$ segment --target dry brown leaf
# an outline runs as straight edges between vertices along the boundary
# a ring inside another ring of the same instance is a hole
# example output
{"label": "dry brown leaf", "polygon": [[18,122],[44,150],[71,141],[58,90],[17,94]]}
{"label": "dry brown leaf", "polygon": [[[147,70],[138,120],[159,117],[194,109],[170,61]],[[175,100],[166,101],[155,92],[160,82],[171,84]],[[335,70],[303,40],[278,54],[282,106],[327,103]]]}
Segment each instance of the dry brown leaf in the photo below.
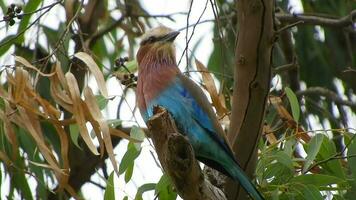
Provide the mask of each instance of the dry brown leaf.
{"label": "dry brown leaf", "polygon": [[310,137],[307,133],[305,133],[302,127],[298,125],[298,127],[297,128],[297,124],[294,120],[292,116],[284,106],[280,97],[274,96],[270,96],[269,99],[271,103],[275,108],[276,109],[278,114],[281,119],[286,121],[289,128],[296,129],[296,136],[306,142],[309,142],[311,138]]}
{"label": "dry brown leaf", "polygon": [[82,108],[83,108],[86,120],[90,122],[94,131],[95,134],[97,138],[99,143],[101,159],[104,155],[104,150],[105,145],[104,144],[103,137],[101,135],[100,127],[99,123],[95,120],[89,109],[87,104],[85,103],[87,102],[82,101]]}
{"label": "dry brown leaf", "polygon": [[221,103],[219,95],[216,88],[214,80],[210,73],[207,69],[199,60],[195,59],[195,61],[197,68],[201,73],[202,74],[203,82],[205,86],[205,88],[208,92],[211,98],[212,102],[212,104],[215,108],[218,116],[221,117],[225,115],[228,111],[225,106]]}
{"label": "dry brown leaf", "polygon": [[98,105],[97,105],[95,96],[94,95],[92,91],[89,87],[85,87],[84,90],[85,102],[89,110],[89,111],[94,119],[99,125],[103,135],[102,135],[108,155],[113,166],[114,170],[117,174],[119,177],[119,173],[118,169],[117,164],[113,150],[113,148],[111,138],[108,124],[106,122],[103,117]]}
{"label": "dry brown leaf", "polygon": [[24,66],[30,69],[34,70],[42,76],[49,77],[54,75],[56,73],[54,72],[47,74],[42,72],[37,68],[34,66],[24,58],[19,56],[15,56],[15,61],[20,63]]}
{"label": "dry brown leaf", "polygon": [[67,92],[68,90],[68,86],[66,81],[65,76],[62,70],[61,65],[59,61],[57,61],[55,65],[55,71],[57,76],[56,77],[58,78],[59,82],[63,87]]}
{"label": "dry brown leaf", "polygon": [[9,141],[12,147],[13,155],[13,159],[16,159],[18,152],[19,148],[15,131],[14,132],[13,126],[7,116],[14,112],[10,107],[8,102],[4,100],[5,106],[6,117],[4,116],[1,117],[4,123],[4,129],[5,135]]}
{"label": "dry brown leaf", "polygon": [[24,70],[20,68],[16,68],[15,73],[15,84],[14,82],[15,89],[13,97],[14,99],[14,103],[15,103],[19,102],[22,98],[23,93],[26,86],[28,75],[28,73]]}
{"label": "dry brown leaf", "polygon": [[91,73],[92,73],[96,80],[98,85],[98,87],[101,93],[105,98],[109,98],[107,89],[104,77],[98,66],[91,56],[84,52],[79,52],[74,55],[74,56],[83,61],[88,67]]}
{"label": "dry brown leaf", "polygon": [[73,104],[73,109],[72,111],[73,115],[77,122],[79,129],[80,134],[84,141],[87,145],[89,149],[93,152],[94,155],[99,155],[98,151],[90,137],[90,136],[86,127],[86,121],[84,115],[83,109],[81,104],[82,101],[80,97],[79,87],[78,86],[77,81],[72,73],[68,72],[67,72],[65,76],[68,85],[69,91]]}
{"label": "dry brown leaf", "polygon": [[59,183],[60,187],[64,187],[68,182],[69,176],[69,162],[68,157],[69,157],[68,153],[69,149],[69,144],[67,135],[65,131],[62,126],[59,125],[54,123],[53,125],[54,127],[55,128],[60,140],[61,153],[61,157],[63,161],[63,170],[64,174],[59,181]]}
{"label": "dry brown leaf", "polygon": [[110,134],[113,136],[124,138],[132,142],[142,142],[142,141],[132,138],[126,133],[120,130],[110,127],[109,128]]}
{"label": "dry brown leaf", "polygon": [[12,164],[12,162],[6,154],[6,153],[0,150],[0,160],[1,160],[6,164],[4,165],[11,166]]}
{"label": "dry brown leaf", "polygon": [[271,125],[266,124],[268,125],[264,125],[263,129],[264,135],[269,143],[272,145],[277,143],[278,141],[273,132],[270,126]]}
{"label": "dry brown leaf", "polygon": [[72,106],[73,104],[73,103],[69,96],[61,89],[60,90],[59,82],[57,78],[52,78],[54,79],[51,79],[50,89],[50,93],[54,101],[68,111],[70,111],[74,108]]}
{"label": "dry brown leaf", "polygon": [[32,121],[27,114],[24,108],[20,107],[18,107],[19,114],[25,126],[24,128],[28,131],[36,143],[41,153],[48,163],[50,165],[51,169],[55,171],[56,173],[61,174],[63,173],[61,169],[59,168],[58,163],[55,159],[55,157],[50,149],[47,147],[43,138],[39,137],[39,133],[37,133],[31,122]]}

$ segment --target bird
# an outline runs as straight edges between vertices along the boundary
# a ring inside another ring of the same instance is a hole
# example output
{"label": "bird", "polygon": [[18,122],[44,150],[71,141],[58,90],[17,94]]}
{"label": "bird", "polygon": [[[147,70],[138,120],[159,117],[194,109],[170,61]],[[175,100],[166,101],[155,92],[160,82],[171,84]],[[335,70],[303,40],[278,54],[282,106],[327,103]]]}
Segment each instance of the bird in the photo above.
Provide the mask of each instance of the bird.
{"label": "bird", "polygon": [[176,60],[176,51],[174,42],[179,32],[165,26],[161,25],[147,31],[142,37],[139,48],[136,55],[136,59],[138,64],[138,76],[136,92],[137,101],[137,105],[144,120],[146,123],[153,115],[153,107],[160,106],[166,109],[172,117],[180,133],[186,136],[192,146],[197,159],[207,165],[225,174],[234,180],[239,182],[252,199],[259,200],[263,200],[264,198],[241,168],[236,160],[223,130],[217,119],[212,107],[202,89],[192,80],[179,71]]}

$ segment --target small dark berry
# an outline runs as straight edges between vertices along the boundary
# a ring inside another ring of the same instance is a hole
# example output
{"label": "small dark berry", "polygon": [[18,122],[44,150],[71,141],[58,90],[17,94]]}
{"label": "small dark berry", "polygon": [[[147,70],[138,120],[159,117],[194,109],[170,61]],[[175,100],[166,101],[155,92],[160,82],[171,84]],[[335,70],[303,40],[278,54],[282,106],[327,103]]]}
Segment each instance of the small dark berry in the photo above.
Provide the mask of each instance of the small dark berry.
{"label": "small dark berry", "polygon": [[5,15],[4,17],[3,15],[3,20],[5,21],[9,21],[11,18],[9,16]]}
{"label": "small dark berry", "polygon": [[130,60],[129,59],[128,57],[124,57],[123,59],[125,63],[126,62]]}
{"label": "small dark berry", "polygon": [[13,12],[13,9],[10,7],[8,7],[7,11],[7,15],[8,14]]}
{"label": "small dark berry", "polygon": [[134,78],[136,76],[134,74],[130,74],[130,78]]}
{"label": "small dark berry", "polygon": [[18,20],[19,19],[22,19],[23,17],[23,15],[17,15]]}
{"label": "small dark berry", "polygon": [[20,13],[22,11],[22,7],[20,6],[16,8],[15,11],[16,13]]}
{"label": "small dark berry", "polygon": [[116,59],[115,62],[115,66],[117,67],[121,67],[121,64],[120,59]]}
{"label": "small dark berry", "polygon": [[12,9],[15,9],[16,5],[12,3],[10,6]]}
{"label": "small dark berry", "polygon": [[7,15],[11,18],[15,17],[15,13],[12,12]]}
{"label": "small dark berry", "polygon": [[129,77],[127,74],[124,74],[124,78],[126,81]]}
{"label": "small dark berry", "polygon": [[138,79],[139,78],[135,76],[134,79],[134,81],[137,81]]}
{"label": "small dark berry", "polygon": [[10,27],[11,26],[15,24],[15,20],[14,19],[10,19],[9,22]]}

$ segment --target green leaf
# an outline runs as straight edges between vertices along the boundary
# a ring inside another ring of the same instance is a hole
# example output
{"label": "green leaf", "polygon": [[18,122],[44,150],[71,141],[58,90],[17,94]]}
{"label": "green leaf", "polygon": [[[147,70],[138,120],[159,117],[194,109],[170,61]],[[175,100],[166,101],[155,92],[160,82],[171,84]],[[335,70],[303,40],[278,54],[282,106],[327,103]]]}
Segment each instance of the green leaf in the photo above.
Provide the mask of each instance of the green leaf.
{"label": "green leaf", "polygon": [[147,183],[143,185],[138,188],[136,195],[134,199],[137,200],[143,200],[142,195],[145,192],[152,190],[154,190],[156,185],[155,183]]}
{"label": "green leaf", "polygon": [[346,195],[351,197],[356,195],[356,156],[355,158],[356,152],[356,135],[352,135],[350,138],[349,142],[346,142],[346,136],[345,139],[345,144],[349,144],[348,150],[347,152],[348,160],[348,164],[350,171],[352,175],[351,185],[351,189],[347,192],[349,193]]}
{"label": "green leaf", "polygon": [[[337,155],[336,148],[334,142],[329,139],[330,138],[324,137],[323,140],[319,153],[317,157],[318,161],[321,161],[336,157]],[[321,164],[322,167],[325,172],[326,173],[344,179],[346,178],[346,176],[342,166],[341,163],[340,159],[331,159],[333,160],[328,160],[328,161]]]}
{"label": "green leaf", "polygon": [[100,110],[103,110],[107,105],[109,100],[104,97],[105,96],[99,95],[95,95],[96,100]]}
{"label": "green leaf", "polygon": [[76,146],[80,149],[83,149],[79,146],[78,142],[79,134],[79,128],[77,124],[71,124],[69,127],[70,132],[70,136],[72,141],[75,145]]}
{"label": "green leaf", "polygon": [[285,91],[291,106],[292,112],[293,117],[296,122],[300,121],[299,120],[300,114],[300,108],[298,100],[295,94],[289,87],[285,87]]}
{"label": "green leaf", "polygon": [[133,143],[130,142],[128,145],[128,148],[123,157],[119,166],[119,174],[121,174],[125,172],[130,165],[133,165],[135,159],[139,156],[140,152],[141,151],[137,150]]}
{"label": "green leaf", "polygon": [[[42,0],[31,0],[26,3],[23,9],[24,14],[25,13],[29,13],[35,11],[38,7],[41,4]],[[31,16],[33,15],[33,13],[31,14],[25,15],[21,20],[18,30],[17,34],[18,34],[22,31],[26,29],[29,24]],[[19,43],[23,43],[24,41],[24,34],[23,34],[17,38],[17,40]]]}
{"label": "green leaf", "polygon": [[16,173],[15,172],[11,178],[15,186],[20,192],[24,199],[28,200],[32,200],[33,199],[33,195],[32,194],[28,183],[28,179],[25,176],[24,172],[18,171]]}
{"label": "green leaf", "polygon": [[278,163],[282,164],[286,167],[291,170],[293,170],[293,162],[291,158],[292,157],[290,157],[283,151],[279,151],[274,155],[272,157],[277,160]]}
{"label": "green leaf", "polygon": [[[11,38],[15,37],[15,35],[9,35],[4,38],[3,39],[0,43],[0,56],[2,56],[9,50],[11,46],[15,44],[15,42],[8,42],[6,41],[11,40]],[[5,45],[1,45],[5,42],[7,42]]]}
{"label": "green leaf", "polygon": [[[133,126],[131,129],[130,136],[131,138],[141,141],[143,141],[145,137],[145,135],[144,131],[140,128],[136,126]],[[141,148],[141,143],[134,143],[135,146],[137,150],[140,150]]]}
{"label": "green leaf", "polygon": [[124,178],[126,183],[127,183],[131,180],[134,168],[134,162],[130,163],[125,172],[125,176]]}
{"label": "green leaf", "polygon": [[307,158],[306,156],[306,161],[303,167],[303,173],[305,173],[309,168],[313,162],[317,155],[320,149],[322,143],[325,136],[321,134],[318,134],[314,136],[309,143],[307,149],[306,147]]}
{"label": "green leaf", "polygon": [[324,199],[320,193],[320,192],[316,186],[312,185],[302,185],[302,189],[303,188],[301,191],[304,198],[304,199],[311,200],[324,200]]}
{"label": "green leaf", "polygon": [[306,175],[302,175],[294,177],[289,181],[293,183],[298,183],[306,185],[313,185],[318,187],[320,186],[324,186],[333,184],[337,184],[345,182],[345,180],[339,178],[334,176],[319,174],[304,174]]}
{"label": "green leaf", "polygon": [[121,125],[122,124],[122,120],[120,119],[111,119],[107,120],[108,125],[114,128],[116,128],[116,127]]}
{"label": "green leaf", "polygon": [[159,198],[159,199],[170,200],[175,200],[177,196],[177,194],[173,191],[173,187],[169,177],[165,174],[163,174],[160,179],[155,188],[155,194],[158,194]]}
{"label": "green leaf", "polygon": [[348,149],[347,153],[348,159],[348,165],[352,174],[354,180],[356,186],[356,156],[355,158],[356,152],[356,139],[355,135],[353,135],[350,140]]}
{"label": "green leaf", "polygon": [[111,172],[111,173],[107,181],[107,184],[104,195],[104,200],[115,200],[114,182],[114,172]]}

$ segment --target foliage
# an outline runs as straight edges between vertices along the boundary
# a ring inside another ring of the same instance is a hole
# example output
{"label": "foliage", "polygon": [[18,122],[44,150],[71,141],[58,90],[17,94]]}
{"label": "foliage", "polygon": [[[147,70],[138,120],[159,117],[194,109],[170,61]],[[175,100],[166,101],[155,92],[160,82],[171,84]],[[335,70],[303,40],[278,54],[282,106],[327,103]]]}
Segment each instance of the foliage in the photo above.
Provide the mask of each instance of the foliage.
{"label": "foliage", "polygon": [[[119,98],[118,114],[127,94],[131,94],[135,87],[137,64],[134,58],[138,37],[157,20],[143,9],[142,1],[111,1],[115,6],[109,9],[107,1],[91,0],[84,4],[79,1],[55,1],[46,6],[44,0],[25,1],[25,5],[15,5],[14,9],[21,7],[19,11],[0,21],[5,34],[0,40],[0,60],[5,63],[6,59],[15,60],[14,66],[1,63],[0,108],[0,155],[2,175],[0,181],[9,177],[9,191],[5,195],[10,198],[36,199],[81,197],[80,189],[83,184],[90,181],[91,174],[101,174],[96,170],[101,168],[106,182],[104,199],[114,199],[118,192],[114,177],[124,175],[125,184],[130,183],[136,172],[134,166],[144,147],[141,143],[145,138],[144,130],[134,125],[125,130],[123,116],[118,115],[117,119],[109,120],[102,112],[113,98]],[[273,55],[274,84],[271,88],[266,116],[263,137],[259,144],[259,158],[256,171],[256,182],[259,188],[268,199],[325,199],[327,195],[335,199],[350,199],[356,195],[356,148],[354,120],[356,108],[355,97],[356,86],[355,77],[355,43],[354,16],[343,26],[305,21],[278,33]],[[217,0],[211,3],[217,18],[214,22],[213,50],[206,66],[196,59],[189,70],[198,69],[202,78],[201,84],[210,96],[222,124],[228,127],[233,83],[232,77],[235,60],[236,16],[234,1]],[[356,10],[356,5],[352,0],[326,1],[301,0],[304,11],[310,15],[336,20],[341,19]],[[143,199],[144,192],[153,191],[158,199],[176,199],[177,195],[167,175],[163,174],[158,183],[145,183],[138,186],[135,199]],[[294,22],[286,20],[289,15],[288,0],[279,0],[276,6],[276,28],[280,30]],[[124,89],[122,96],[114,97],[107,90],[106,82],[112,77],[117,78]],[[60,8],[66,12],[66,20],[59,20],[55,29],[44,17]],[[114,150],[121,137],[130,141],[121,160],[117,160]],[[0,0],[1,11],[7,16],[14,12],[8,12],[9,2]],[[104,160],[109,158],[114,171],[107,174]],[[99,92],[89,86],[87,77],[93,77]],[[191,51],[193,56],[198,46],[198,42]],[[214,84],[217,79],[221,85],[220,89]],[[29,179],[37,181],[34,186]],[[36,32],[33,38],[30,31]],[[166,19],[173,18],[167,14]],[[93,140],[99,141],[96,146]]]}

